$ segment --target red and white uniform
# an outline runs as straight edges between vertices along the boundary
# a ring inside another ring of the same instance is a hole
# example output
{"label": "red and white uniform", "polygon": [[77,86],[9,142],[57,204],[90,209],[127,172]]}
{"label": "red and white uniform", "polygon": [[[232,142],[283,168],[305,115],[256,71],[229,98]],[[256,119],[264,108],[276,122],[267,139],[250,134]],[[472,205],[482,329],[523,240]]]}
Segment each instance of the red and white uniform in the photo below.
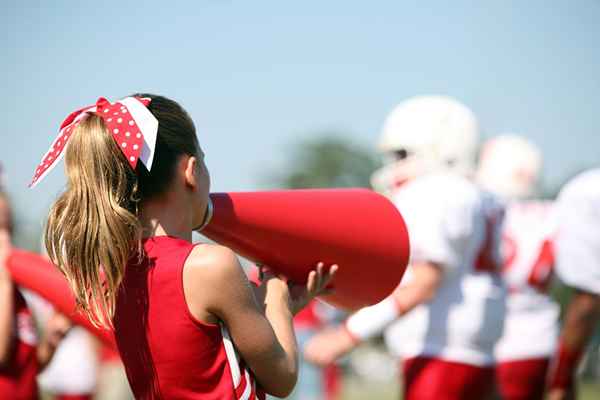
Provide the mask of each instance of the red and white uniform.
{"label": "red and white uniform", "polygon": [[17,288],[14,289],[14,307],[15,317],[13,331],[15,335],[10,346],[12,351],[10,360],[7,365],[0,369],[0,399],[23,400],[33,400],[38,399],[38,387],[36,381],[38,370],[38,366],[36,350],[38,339],[32,314],[27,305],[24,298]]}
{"label": "red and white uniform", "polygon": [[45,391],[57,394],[59,398],[68,398],[73,395],[73,398],[91,399],[95,390],[97,378],[96,357],[92,343],[92,337],[83,327],[73,327],[62,340],[55,353],[50,363],[39,377],[39,382]]}
{"label": "red and white uniform", "polygon": [[[95,349],[93,347],[91,334],[81,327],[73,326],[60,342],[50,362],[38,376],[39,385],[43,391],[52,393],[56,399],[69,398],[91,399],[96,386],[97,374]],[[33,311],[36,320],[39,326],[46,326],[49,319],[55,311],[52,305],[34,292],[24,291],[24,296],[28,304]]]}
{"label": "red and white uniform", "polygon": [[496,373],[499,390],[504,399],[542,399],[549,361],[556,347],[558,332],[559,307],[546,292],[553,276],[554,257],[553,240],[556,232],[553,214],[553,207],[550,202],[529,201],[512,203],[507,209],[505,218],[503,244],[504,262],[502,274],[509,291],[507,312],[503,335],[496,347],[495,352],[498,363]]}
{"label": "red and white uniform", "polygon": [[168,236],[159,236],[144,240],[145,258],[140,265],[130,262],[119,292],[114,321],[116,341],[135,397],[139,399],[160,399],[247,400],[264,399],[264,394],[257,386],[251,372],[240,359],[224,324],[205,324],[192,316],[185,300],[183,288],[183,270],[184,264],[194,245],[184,240]]}
{"label": "red and white uniform", "polygon": [[552,277],[554,262],[553,239],[555,232],[551,204],[547,202],[525,202],[515,203],[508,207],[506,213],[503,244],[505,259],[502,275],[509,289],[508,305],[503,336],[496,347],[496,356],[499,361],[505,361],[544,357],[549,357],[555,349],[558,332],[559,307],[546,292]]}
{"label": "red and white uniform", "polygon": [[[433,262],[444,268],[445,278],[434,299],[417,307],[393,324],[385,333],[386,343],[395,354],[404,358],[426,356],[479,366],[488,366],[494,364],[493,349],[501,334],[505,308],[505,292],[495,268],[499,263],[499,247],[502,207],[465,178],[450,174],[441,174],[421,178],[407,184],[397,192],[394,201],[406,221],[411,241],[411,262]],[[495,265],[485,263],[482,256],[487,252],[494,259]],[[410,267],[404,283],[410,282]]]}
{"label": "red and white uniform", "polygon": [[[405,219],[411,242],[411,263],[432,262],[444,268],[444,279],[433,300],[418,306],[397,320],[385,330],[386,343],[393,353],[403,359],[407,398],[474,398],[488,394],[493,384],[494,347],[502,332],[506,292],[499,275],[501,227],[504,207],[492,196],[483,192],[467,179],[453,173],[439,173],[424,176],[406,183],[395,193],[393,200]],[[388,298],[377,305],[363,309],[349,319],[346,326],[352,335],[362,339],[373,334],[373,327],[384,328],[381,323],[392,304]],[[454,376],[452,388],[443,382],[450,375]],[[402,284],[410,283],[411,278],[410,266]],[[474,382],[481,382],[481,388],[475,388]],[[441,392],[447,393],[446,397],[438,397]]]}
{"label": "red and white uniform", "polygon": [[556,271],[558,276],[565,284],[582,290],[600,295],[600,168],[581,173],[568,183],[560,192],[556,207],[556,215],[558,227],[558,233],[556,241],[557,256]]}

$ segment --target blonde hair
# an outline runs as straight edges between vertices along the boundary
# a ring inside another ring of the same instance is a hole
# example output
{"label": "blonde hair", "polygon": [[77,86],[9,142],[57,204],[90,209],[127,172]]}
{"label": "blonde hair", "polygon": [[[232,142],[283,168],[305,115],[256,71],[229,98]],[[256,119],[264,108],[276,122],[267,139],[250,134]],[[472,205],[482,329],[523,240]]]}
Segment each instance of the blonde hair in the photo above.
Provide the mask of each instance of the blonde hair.
{"label": "blonde hair", "polygon": [[133,96],[151,98],[149,109],[159,122],[152,171],[148,171],[142,163],[138,162],[135,172],[130,166],[111,134],[107,130],[101,117],[91,114],[73,130],[65,155],[67,178],[67,189],[52,206],[45,231],[45,243],[48,255],[66,277],[74,293],[78,305],[95,326],[112,327],[112,318],[115,313],[118,289],[125,275],[125,268],[129,260],[137,256],[140,261],[144,253],[141,246],[142,228],[137,216],[138,206],[142,208],[144,201],[164,193],[169,187],[175,173],[177,162],[182,155],[197,156],[199,148],[194,125],[188,114],[178,103],[165,97],[148,94],[137,94]]}
{"label": "blonde hair", "polygon": [[107,327],[112,325],[109,317],[114,314],[117,289],[123,278],[125,266],[137,242],[141,239],[141,227],[135,213],[136,193],[135,175],[113,138],[108,134],[102,119],[95,115],[90,115],[73,130],[65,155],[67,178],[67,189],[59,198],[51,209],[45,232],[45,244],[49,256],[67,278],[80,307],[94,325]]}

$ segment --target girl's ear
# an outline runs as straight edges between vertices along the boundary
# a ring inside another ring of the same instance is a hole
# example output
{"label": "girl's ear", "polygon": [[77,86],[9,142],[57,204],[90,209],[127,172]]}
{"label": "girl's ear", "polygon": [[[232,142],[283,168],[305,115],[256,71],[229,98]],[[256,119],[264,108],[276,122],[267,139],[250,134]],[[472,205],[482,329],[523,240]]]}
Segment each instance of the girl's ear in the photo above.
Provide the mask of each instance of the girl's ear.
{"label": "girl's ear", "polygon": [[197,160],[195,156],[190,156],[184,162],[184,181],[187,186],[193,189],[197,188]]}

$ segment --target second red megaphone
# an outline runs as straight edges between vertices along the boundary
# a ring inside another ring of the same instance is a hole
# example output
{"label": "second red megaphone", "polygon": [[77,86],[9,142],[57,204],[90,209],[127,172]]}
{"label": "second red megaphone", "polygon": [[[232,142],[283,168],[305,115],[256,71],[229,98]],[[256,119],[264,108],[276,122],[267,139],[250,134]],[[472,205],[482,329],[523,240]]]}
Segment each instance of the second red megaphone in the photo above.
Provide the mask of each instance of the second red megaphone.
{"label": "second red megaphone", "polygon": [[115,347],[114,337],[111,331],[93,326],[89,320],[81,313],[77,311],[75,299],[66,279],[50,261],[39,255],[18,249],[13,249],[9,258],[8,267],[11,273],[11,277],[15,283],[34,292],[44,298],[49,302],[59,311],[68,317],[74,322],[86,328],[105,343],[111,347]]}
{"label": "second red megaphone", "polygon": [[409,258],[409,238],[404,221],[395,206],[384,197],[372,191],[361,189],[319,189],[315,190],[292,190],[260,192],[225,193],[211,194],[214,209],[212,217],[201,233],[219,243],[227,246],[248,259],[268,266],[297,282],[304,282],[310,270],[320,261],[330,264],[339,264],[339,269],[333,283],[335,293],[323,298],[333,305],[352,310],[379,302],[393,291],[403,276]]}

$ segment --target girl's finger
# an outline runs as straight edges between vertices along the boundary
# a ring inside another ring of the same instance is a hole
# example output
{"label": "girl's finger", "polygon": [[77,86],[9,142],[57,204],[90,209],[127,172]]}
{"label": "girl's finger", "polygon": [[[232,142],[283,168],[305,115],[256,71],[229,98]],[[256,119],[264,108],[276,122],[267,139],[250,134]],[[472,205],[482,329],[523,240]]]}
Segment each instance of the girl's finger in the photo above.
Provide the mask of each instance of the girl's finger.
{"label": "girl's finger", "polygon": [[308,276],[306,289],[309,294],[313,292],[316,288],[316,273],[313,269],[313,271],[310,271]]}
{"label": "girl's finger", "polygon": [[333,279],[336,273],[339,268],[337,264],[335,264],[330,267],[328,272],[323,279],[323,286],[326,287]]}

